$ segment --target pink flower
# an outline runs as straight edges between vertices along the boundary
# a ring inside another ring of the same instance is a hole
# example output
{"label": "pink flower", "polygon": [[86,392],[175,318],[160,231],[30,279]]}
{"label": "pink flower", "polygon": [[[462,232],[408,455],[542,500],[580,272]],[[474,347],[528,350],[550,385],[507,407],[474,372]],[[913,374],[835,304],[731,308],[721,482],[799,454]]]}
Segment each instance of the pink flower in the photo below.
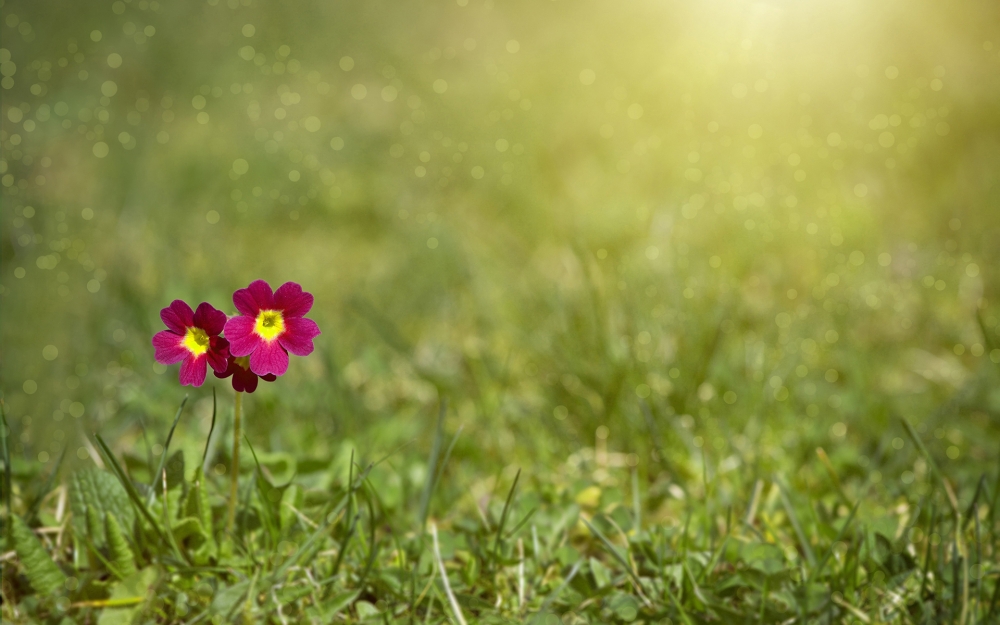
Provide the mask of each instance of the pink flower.
{"label": "pink flower", "polygon": [[240,315],[230,318],[225,324],[225,333],[230,343],[230,351],[233,356],[240,357],[249,356],[250,371],[261,376],[269,374],[282,375],[287,371],[289,361],[288,352],[300,356],[307,356],[314,350],[313,339],[321,333],[315,321],[304,317],[312,307],[314,299],[310,293],[303,292],[299,283],[287,282],[273,292],[268,283],[257,279],[246,288],[237,290],[233,296],[233,301]]}
{"label": "pink flower", "polygon": [[183,300],[174,300],[169,307],[162,309],[160,315],[168,330],[156,333],[152,339],[156,361],[167,366],[181,361],[179,378],[182,385],[201,386],[205,381],[208,363],[216,371],[225,371],[229,355],[229,344],[226,339],[219,336],[225,326],[227,318],[225,314],[204,302],[200,304],[195,312]]}
{"label": "pink flower", "polygon": [[228,362],[228,368],[223,372],[215,371],[215,376],[219,378],[224,378],[232,376],[232,385],[235,391],[251,393],[255,391],[258,385],[258,377],[270,382],[276,380],[277,376],[273,374],[267,374],[260,377],[250,369],[249,357],[236,357],[230,356]]}

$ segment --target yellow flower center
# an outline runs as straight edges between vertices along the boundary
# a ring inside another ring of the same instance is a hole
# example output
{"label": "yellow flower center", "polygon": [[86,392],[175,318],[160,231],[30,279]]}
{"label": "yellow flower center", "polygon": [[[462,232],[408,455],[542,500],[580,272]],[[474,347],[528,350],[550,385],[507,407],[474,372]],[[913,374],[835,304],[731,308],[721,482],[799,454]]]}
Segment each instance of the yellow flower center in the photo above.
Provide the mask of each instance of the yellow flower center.
{"label": "yellow flower center", "polygon": [[194,327],[189,327],[182,341],[183,346],[196,356],[200,356],[204,354],[208,351],[210,340],[206,332],[200,328]]}
{"label": "yellow flower center", "polygon": [[249,370],[250,366],[249,362],[250,360],[249,356],[242,357],[238,357],[234,358],[234,362],[245,370]]}
{"label": "yellow flower center", "polygon": [[254,331],[265,340],[270,341],[275,339],[285,331],[285,325],[281,311],[269,310],[261,310],[257,315]]}

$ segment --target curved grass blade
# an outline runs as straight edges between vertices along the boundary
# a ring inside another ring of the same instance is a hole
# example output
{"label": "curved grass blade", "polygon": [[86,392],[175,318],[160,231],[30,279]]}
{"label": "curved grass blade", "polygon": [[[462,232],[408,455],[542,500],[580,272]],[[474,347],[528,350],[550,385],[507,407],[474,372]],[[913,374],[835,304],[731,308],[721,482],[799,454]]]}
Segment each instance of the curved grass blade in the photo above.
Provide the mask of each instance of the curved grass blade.
{"label": "curved grass blade", "polygon": [[210,427],[210,430],[206,439],[205,446],[203,452],[202,460],[200,466],[203,473],[209,450],[209,447],[216,423],[217,409],[217,398],[215,389],[213,386],[213,402],[212,415]]}
{"label": "curved grass blade", "polygon": [[519,468],[508,494],[496,532],[493,549],[494,558],[499,558],[499,551],[501,543],[501,539],[504,527],[509,514],[510,507],[519,479],[521,469]]}
{"label": "curved grass blade", "polygon": [[531,509],[518,523],[515,527],[508,532],[505,539],[509,539],[513,537],[518,533],[520,529],[524,527],[528,521],[532,518],[539,508],[536,506]]}
{"label": "curved grass blade", "polygon": [[[160,461],[156,471],[153,475],[152,486],[148,499],[147,505],[152,505],[157,492],[157,484],[159,477],[162,473],[168,456],[169,447],[175,430],[187,401],[189,395],[185,395],[178,409],[164,445],[163,451],[160,457]],[[165,493],[166,485],[164,482],[163,487]]]}
{"label": "curved grass blade", "polygon": [[12,544],[11,522],[8,520],[12,518],[11,499],[11,495],[12,481],[8,429],[9,430],[6,418],[5,402],[0,398],[0,449],[2,449],[3,457],[4,478],[3,485],[3,498],[7,513],[6,530],[5,534],[9,544]]}
{"label": "curved grass blade", "polygon": [[843,537],[851,523],[860,505],[861,501],[860,498],[853,506],[844,524],[838,533],[836,538],[830,544],[830,546],[824,556],[814,568],[806,580],[811,581],[816,578],[823,569],[833,553],[834,547]]}
{"label": "curved grass blade", "polygon": [[552,604],[571,582],[579,571],[585,560],[580,558],[572,567],[568,575],[559,586],[543,603],[536,615],[537,616],[545,613]]}
{"label": "curved grass blade", "polygon": [[419,508],[419,528],[422,530],[426,525],[430,502],[435,485],[437,472],[438,461],[440,453],[443,434],[443,424],[447,409],[447,398],[442,398],[440,403],[434,438],[432,443],[432,447],[429,462],[427,477],[421,496]]}

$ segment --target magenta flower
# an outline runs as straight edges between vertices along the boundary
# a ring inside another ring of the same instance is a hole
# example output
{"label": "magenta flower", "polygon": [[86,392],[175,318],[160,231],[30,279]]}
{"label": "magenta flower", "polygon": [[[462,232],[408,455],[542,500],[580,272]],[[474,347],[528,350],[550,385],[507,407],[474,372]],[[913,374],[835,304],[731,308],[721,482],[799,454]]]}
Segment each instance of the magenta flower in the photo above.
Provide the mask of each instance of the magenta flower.
{"label": "magenta flower", "polygon": [[229,344],[226,339],[219,336],[225,326],[227,318],[225,314],[203,301],[194,312],[183,300],[174,300],[168,307],[161,310],[160,317],[168,329],[155,334],[152,340],[156,361],[167,366],[181,361],[179,378],[182,385],[201,386],[205,381],[208,363],[216,371],[225,371],[229,355]]}
{"label": "magenta flower", "polygon": [[239,357],[229,356],[227,369],[221,373],[217,371],[214,373],[216,377],[221,379],[232,376],[232,385],[235,391],[251,393],[255,391],[258,385],[258,377],[270,382],[276,380],[277,376],[273,374],[266,374],[260,377],[250,369],[249,357]]}
{"label": "magenta flower", "polygon": [[230,343],[230,353],[236,357],[249,356],[250,370],[261,377],[268,374],[283,375],[287,370],[289,361],[288,352],[300,356],[307,356],[314,350],[313,339],[321,333],[315,321],[304,317],[312,307],[314,299],[310,293],[303,292],[299,284],[287,281],[273,293],[268,283],[257,279],[246,288],[237,290],[233,296],[233,301],[240,315],[230,318],[225,324],[225,333]]}

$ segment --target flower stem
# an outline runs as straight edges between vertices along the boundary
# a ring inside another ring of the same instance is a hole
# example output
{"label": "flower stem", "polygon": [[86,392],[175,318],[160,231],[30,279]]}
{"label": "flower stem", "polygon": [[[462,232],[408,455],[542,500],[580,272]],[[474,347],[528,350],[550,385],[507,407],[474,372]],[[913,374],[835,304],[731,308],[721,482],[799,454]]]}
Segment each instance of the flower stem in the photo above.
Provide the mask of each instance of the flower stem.
{"label": "flower stem", "polygon": [[231,482],[230,495],[228,504],[227,531],[231,534],[234,528],[238,495],[239,454],[241,431],[241,418],[242,392],[238,391],[235,394],[234,413],[233,436],[233,447],[231,467],[230,471],[231,475]]}

